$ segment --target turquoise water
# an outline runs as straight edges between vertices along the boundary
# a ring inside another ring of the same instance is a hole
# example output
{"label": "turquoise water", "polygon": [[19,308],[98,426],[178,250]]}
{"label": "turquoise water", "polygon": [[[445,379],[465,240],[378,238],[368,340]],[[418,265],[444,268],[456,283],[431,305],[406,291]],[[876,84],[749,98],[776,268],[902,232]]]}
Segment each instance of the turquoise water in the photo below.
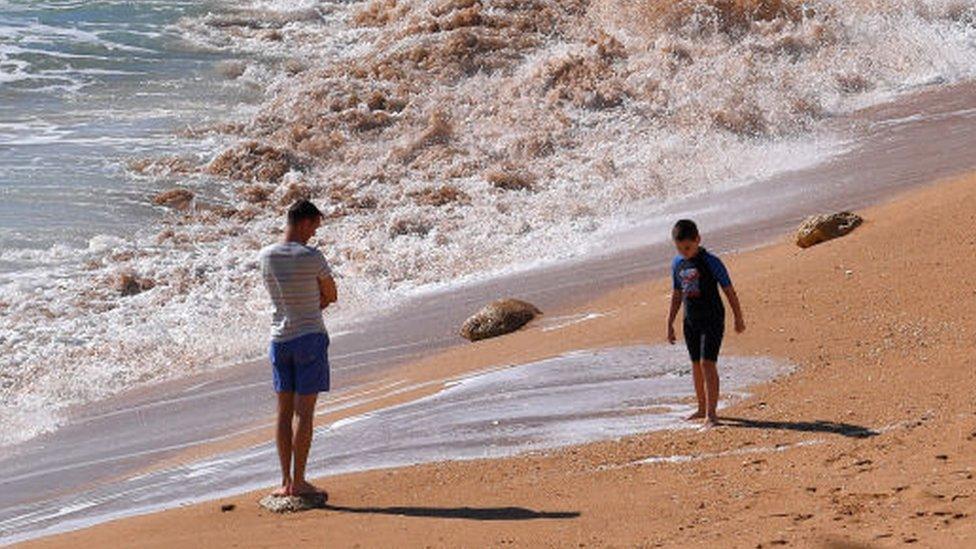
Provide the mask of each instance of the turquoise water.
{"label": "turquoise water", "polygon": [[136,179],[124,171],[125,162],[133,157],[177,153],[195,143],[182,143],[174,131],[232,107],[244,97],[245,90],[216,76],[213,67],[222,54],[193,45],[183,38],[178,23],[182,18],[199,16],[218,7],[210,2],[172,0],[114,1],[52,1],[0,0],[0,251],[0,271],[12,271],[30,262],[30,254],[9,254],[10,250],[43,250],[59,243],[68,247],[85,247],[92,236],[130,234],[158,215],[147,198],[164,182]]}

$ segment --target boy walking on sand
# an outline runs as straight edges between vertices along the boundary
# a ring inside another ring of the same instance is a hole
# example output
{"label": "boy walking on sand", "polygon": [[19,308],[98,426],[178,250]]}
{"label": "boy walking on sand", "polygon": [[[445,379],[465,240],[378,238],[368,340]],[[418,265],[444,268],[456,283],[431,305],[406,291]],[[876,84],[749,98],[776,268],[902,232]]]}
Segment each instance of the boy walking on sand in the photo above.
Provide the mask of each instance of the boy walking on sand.
{"label": "boy walking on sand", "polygon": [[681,219],[674,225],[672,235],[678,254],[672,262],[673,291],[668,320],[667,336],[669,343],[674,344],[676,340],[674,321],[680,308],[684,304],[683,333],[692,364],[693,378],[699,408],[689,419],[705,418],[705,429],[719,424],[716,410],[719,397],[719,377],[717,371],[717,361],[724,333],[725,309],[717,287],[722,288],[734,313],[736,333],[741,333],[746,329],[740,304],[726,268],[720,259],[700,245],[701,239],[696,223],[687,219]]}
{"label": "boy walking on sand", "polygon": [[[282,477],[281,485],[273,494],[281,496],[325,495],[322,491],[305,480],[305,470],[313,433],[313,420],[318,393],[328,391],[330,387],[328,355],[329,338],[322,317],[322,311],[337,300],[337,292],[330,267],[320,250],[306,245],[321,224],[323,216],[319,209],[308,200],[299,200],[289,208],[283,241],[261,249],[259,257],[262,276],[273,303],[273,315],[269,355],[273,372],[274,389],[277,394],[277,418],[276,439]],[[293,418],[297,418],[297,428],[293,431]]]}

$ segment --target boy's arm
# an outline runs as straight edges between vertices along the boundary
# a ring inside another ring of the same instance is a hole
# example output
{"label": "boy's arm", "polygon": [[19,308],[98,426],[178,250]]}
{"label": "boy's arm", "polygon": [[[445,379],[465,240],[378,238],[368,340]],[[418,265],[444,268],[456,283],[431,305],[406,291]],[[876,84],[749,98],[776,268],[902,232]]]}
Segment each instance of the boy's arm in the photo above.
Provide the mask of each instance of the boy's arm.
{"label": "boy's arm", "polygon": [[746,328],[742,311],[741,306],[727,269],[720,259],[713,255],[709,255],[706,259],[713,274],[722,288],[733,311],[735,319],[735,329],[738,334],[744,332]]}
{"label": "boy's arm", "polygon": [[733,285],[730,284],[722,288],[731,307],[732,308],[735,320],[735,329],[737,333],[741,333],[745,331],[746,327],[739,299]]}
{"label": "boy's arm", "polygon": [[337,302],[337,287],[332,276],[328,275],[324,276],[320,276],[317,278],[320,296],[320,308],[325,309],[331,304]]}
{"label": "boy's arm", "polygon": [[668,317],[667,330],[667,339],[669,343],[674,344],[676,340],[675,330],[673,325],[682,304],[682,294],[680,289],[673,289],[671,303]]}

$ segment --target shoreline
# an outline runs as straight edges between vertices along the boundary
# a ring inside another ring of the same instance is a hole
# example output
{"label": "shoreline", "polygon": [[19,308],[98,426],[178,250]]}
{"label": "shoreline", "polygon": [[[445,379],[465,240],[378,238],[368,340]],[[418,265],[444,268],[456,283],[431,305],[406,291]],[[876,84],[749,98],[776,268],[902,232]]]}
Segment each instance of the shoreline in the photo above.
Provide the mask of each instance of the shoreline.
{"label": "shoreline", "polygon": [[[337,508],[293,517],[270,518],[253,509],[257,492],[221,499],[236,503],[238,510],[228,515],[214,514],[214,502],[122,520],[28,543],[25,546],[49,546],[61,542],[85,547],[98,545],[99,540],[128,539],[141,545],[177,543],[182,539],[165,526],[176,521],[198,525],[190,530],[220,527],[198,540],[205,546],[228,541],[225,536],[256,541],[283,522],[294,526],[289,535],[351,545],[359,528],[379,528],[374,539],[398,539],[413,546],[423,539],[418,529],[434,528],[441,537],[436,544],[498,543],[501,531],[487,527],[491,522],[453,521],[445,517],[403,518],[412,514],[400,508],[400,513],[343,511],[344,500],[365,504],[367,500],[447,503],[475,494],[489,501],[500,501],[490,478],[507,487],[503,492],[523,505],[570,502],[589,511],[567,522],[598,514],[601,520],[611,520],[594,505],[605,505],[633,519],[634,511],[622,511],[634,495],[604,500],[584,490],[548,499],[526,488],[535,484],[552,487],[566,482],[581,482],[598,493],[634,480],[633,471],[652,466],[680,499],[696,498],[687,480],[697,479],[728,496],[731,487],[696,468],[700,460],[720,468],[724,475],[747,479],[746,489],[762,487],[789,494],[794,489],[808,498],[832,492],[814,479],[804,479],[813,486],[782,485],[782,478],[798,475],[804,464],[814,473],[819,467],[830,481],[871,473],[897,450],[900,464],[914,455],[906,447],[923,443],[910,439],[946,440],[946,429],[965,440],[968,419],[926,409],[924,401],[897,410],[850,390],[850,382],[864,376],[864,369],[846,367],[853,360],[891,361],[893,373],[875,372],[893,384],[880,392],[904,403],[933,396],[930,391],[912,395],[911,360],[938,367],[939,380],[972,375],[943,366],[928,356],[966,354],[963,334],[973,332],[971,314],[954,337],[937,313],[926,310],[924,299],[902,291],[925,277],[918,272],[891,271],[893,265],[939,264],[940,253],[925,248],[921,227],[937,223],[937,229],[960,235],[976,226],[976,220],[957,214],[976,204],[976,176],[941,182],[893,199],[866,212],[867,223],[851,235],[801,252],[784,242],[726,257],[740,293],[751,296],[746,319],[751,329],[742,338],[728,337],[727,353],[778,356],[800,364],[798,372],[759,386],[752,398],[722,413],[754,416],[750,428],[723,427],[713,436],[680,431],[651,433],[614,441],[487,461],[446,462],[327,478]],[[428,371],[432,363],[457,364],[464,359],[498,360],[500,352],[522,353],[522,344],[535,342],[537,351],[558,343],[584,349],[588,337],[612,346],[648,339],[647,320],[662,314],[668,285],[660,280],[616,288],[576,312],[601,311],[613,305],[632,313],[598,318],[545,333],[537,323],[529,330],[481,344],[456,348],[421,362]],[[860,539],[843,530],[877,512],[874,499],[889,501],[910,489],[885,488],[883,496],[849,502],[842,485],[838,517],[796,519],[785,540],[829,539],[809,523],[841,539],[882,543],[889,538]],[[973,528],[961,519],[950,519],[976,504],[965,492],[945,505],[954,511],[924,511],[922,523],[950,517],[944,531],[892,533],[900,541],[937,534],[940,540],[972,539]],[[514,536],[516,543],[570,541],[559,519],[507,523],[504,534]],[[877,303],[876,325],[892,322],[892,335],[879,339],[867,324],[836,298],[844,297],[863,304],[891,287],[891,302]],[[612,522],[624,531],[611,530],[596,543],[650,542],[657,526],[662,534],[676,535],[659,516],[647,527]],[[951,455],[954,471],[974,466],[957,447],[938,455]],[[737,531],[736,544],[763,535],[769,537],[768,528],[754,523],[755,533]],[[959,399],[966,386],[940,384],[936,393]],[[697,525],[689,545],[705,544],[709,525]],[[719,505],[754,517],[755,509],[738,509],[735,498],[722,499]],[[316,520],[325,520],[338,539],[316,530]],[[866,295],[851,295],[844,281],[859,283]],[[647,494],[661,488],[643,479],[637,492]],[[950,281],[936,273],[928,278],[940,290]],[[766,486],[760,472],[771,473],[781,484]],[[801,414],[825,414],[810,420],[789,423]],[[921,319],[916,325],[899,317],[910,311]],[[709,517],[723,514],[702,501]],[[869,521],[868,527],[881,530],[888,522]],[[877,455],[874,459],[849,459],[844,455]],[[885,483],[901,476],[885,469]],[[865,393],[879,394],[879,387],[864,386]],[[408,538],[383,538],[396,530]],[[760,507],[776,506],[776,502],[758,501]],[[825,466],[813,462],[829,454]],[[952,265],[954,272],[964,272],[963,264]],[[889,250],[877,245],[891,239]],[[595,536],[591,520],[585,530]],[[974,263],[971,255],[958,262]]]}
{"label": "shoreline", "polygon": [[[764,245],[764,239],[756,239],[749,224],[727,221],[758,209],[772,211],[758,221],[764,230],[783,231],[817,209],[855,208],[882,202],[895,193],[973,168],[967,147],[976,145],[976,133],[969,124],[955,142],[945,144],[949,160],[931,161],[935,150],[939,150],[943,130],[960,133],[947,122],[971,118],[976,105],[976,82],[969,81],[942,88],[928,88],[898,97],[894,102],[870,106],[833,122],[833,131],[860,139],[851,149],[820,164],[794,172],[779,173],[768,180],[679,199],[658,214],[662,218],[688,212],[706,220],[724,251]],[[487,300],[506,294],[528,295],[545,304],[571,305],[596,296],[610,288],[659,274],[663,269],[647,265],[640,254],[650,255],[668,246],[664,241],[636,245],[649,230],[661,232],[655,223],[616,232],[603,238],[610,245],[599,251],[571,259],[548,262],[538,268],[502,273],[494,277],[475,277],[459,288],[447,288],[406,298],[388,312],[372,312],[367,321],[349,321],[343,328],[388,323],[395,336],[383,338],[377,346],[361,333],[352,333],[354,355],[377,356],[375,360],[353,365],[364,374],[349,374],[359,382],[423,354],[434,353],[458,342],[452,331],[466,313],[462,310],[439,322],[431,317],[442,316],[444,308],[476,310]],[[61,429],[78,419],[86,421],[104,411],[111,413],[160,401],[153,396],[160,392],[167,395],[189,392],[198,385],[223,385],[222,390],[246,390],[246,386],[226,387],[241,380],[263,379],[256,373],[265,364],[259,359],[138,387],[96,402],[70,406],[66,414],[71,417]],[[3,449],[9,453],[41,443],[60,443],[57,431]],[[577,267],[597,274],[600,279],[592,288],[568,278]],[[926,149],[916,151],[893,161],[886,149],[901,149],[921,139]],[[420,305],[424,330],[410,329],[418,320],[401,313]],[[865,162],[875,162],[863,176],[877,181],[853,183],[850,174],[864,169]],[[715,211],[716,204],[750,203],[727,215]],[[622,264],[622,274],[607,276],[605,272]],[[789,203],[808,202],[811,206],[798,208]],[[554,276],[556,285],[544,282]],[[404,343],[403,334],[412,340]]]}
{"label": "shoreline", "polygon": [[[752,248],[793,227],[807,214],[887,202],[903,191],[925,185],[936,179],[974,168],[971,151],[976,145],[976,82],[939,89],[928,89],[890,105],[870,109],[853,118],[837,120],[838,130],[857,137],[858,147],[826,164],[749,186],[713,192],[671,204],[661,219],[692,213],[707,231],[711,249],[721,252]],[[98,404],[104,416],[83,421],[18,447],[16,455],[0,457],[0,465],[12,480],[0,479],[0,523],[33,509],[44,515],[57,494],[84,494],[87,490],[200,453],[202,444],[237,430],[253,428],[274,409],[264,361],[255,361],[141,391],[137,396]],[[343,358],[334,361],[336,387],[346,387],[390,375],[418,356],[436,354],[459,342],[455,332],[461,321],[488,301],[503,296],[525,297],[552,315],[576,307],[616,289],[661,276],[666,267],[651,258],[672,256],[669,242],[653,241],[644,246],[580,259],[529,272],[478,282],[461,291],[423,296],[370,321],[368,328],[342,336]],[[56,473],[59,485],[38,490],[37,479],[49,478]],[[647,234],[648,227],[638,228],[629,237]]]}

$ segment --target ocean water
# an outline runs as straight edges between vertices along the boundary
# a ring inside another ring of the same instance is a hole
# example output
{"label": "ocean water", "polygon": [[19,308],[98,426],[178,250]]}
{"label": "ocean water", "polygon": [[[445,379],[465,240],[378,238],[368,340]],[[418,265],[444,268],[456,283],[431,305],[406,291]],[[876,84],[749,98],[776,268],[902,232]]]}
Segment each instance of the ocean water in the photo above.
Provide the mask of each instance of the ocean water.
{"label": "ocean water", "polygon": [[[308,466],[310,476],[316,477],[442,461],[496,458],[634,435],[650,431],[694,427],[682,419],[694,410],[688,399],[695,397],[685,352],[676,346],[634,346],[575,352],[537,362],[476,373],[446,383],[432,396],[352,416],[317,428]],[[84,527],[92,524],[273,485],[276,480],[271,464],[276,451],[273,441],[162,469],[113,480],[109,483],[22,504],[7,504],[0,512],[0,542],[9,542]],[[723,387],[728,395],[743,396],[745,388],[791,371],[791,365],[759,357],[728,357],[722,364]],[[328,411],[369,403],[363,399],[344,401],[339,395]],[[34,470],[29,476],[49,474]]]}
{"label": "ocean water", "polygon": [[[948,0],[761,2],[676,1],[513,2],[502,0],[328,2],[0,2],[0,425],[0,443],[14,442],[57,427],[67,406],[110,396],[126,388],[221,366],[259,354],[263,348],[268,307],[256,273],[255,252],[280,233],[282,208],[296,196],[310,196],[330,213],[318,241],[340,275],[343,302],[334,321],[390,306],[411,293],[541,261],[553,261],[587,254],[611,232],[648,218],[669,200],[723,186],[740,185],[820,161],[850,144],[828,130],[830,119],[908,91],[970,79],[976,71],[976,12],[971,2]],[[196,206],[186,213],[151,206],[154,193],[177,185],[197,192]],[[153,281],[152,290],[123,297],[115,285],[123,272]]]}
{"label": "ocean water", "polygon": [[173,130],[210,115],[209,109],[226,109],[236,95],[214,76],[213,66],[219,54],[195,46],[181,39],[174,25],[178,18],[207,13],[207,2],[143,1],[46,2],[5,0],[0,3],[0,203],[0,248],[5,251],[0,270],[9,271],[30,265],[34,256],[10,254],[10,250],[49,250],[56,246],[85,247],[91,238],[100,235],[121,236],[154,221],[158,213],[145,198],[158,186],[157,182],[132,180],[122,170],[125,160],[137,155],[163,154],[180,148]]}
{"label": "ocean water", "polygon": [[[254,86],[221,77],[214,69],[227,56],[184,39],[177,25],[180,18],[202,16],[220,6],[198,1],[4,1],[0,2],[0,296],[0,347],[16,353],[23,335],[16,309],[25,294],[41,297],[46,316],[57,317],[63,309],[58,296],[44,292],[68,283],[82,290],[93,282],[82,273],[87,257],[134,236],[153,232],[162,212],[149,199],[174,180],[166,177],[140,177],[125,168],[134,159],[171,154],[207,154],[207,144],[179,137],[178,132],[189,125],[239,112],[261,94]],[[0,441],[30,436],[36,429],[28,423],[9,422],[13,377],[34,372],[29,363],[55,351],[45,338],[27,361],[7,356],[0,367],[0,392],[4,393]],[[17,400],[51,401],[26,387],[19,387]],[[77,331],[58,327],[58,337],[65,341],[76,337]],[[48,416],[36,419],[40,425],[52,426]],[[38,302],[22,305],[37,311]],[[97,317],[88,317],[84,323],[98,323]]]}

